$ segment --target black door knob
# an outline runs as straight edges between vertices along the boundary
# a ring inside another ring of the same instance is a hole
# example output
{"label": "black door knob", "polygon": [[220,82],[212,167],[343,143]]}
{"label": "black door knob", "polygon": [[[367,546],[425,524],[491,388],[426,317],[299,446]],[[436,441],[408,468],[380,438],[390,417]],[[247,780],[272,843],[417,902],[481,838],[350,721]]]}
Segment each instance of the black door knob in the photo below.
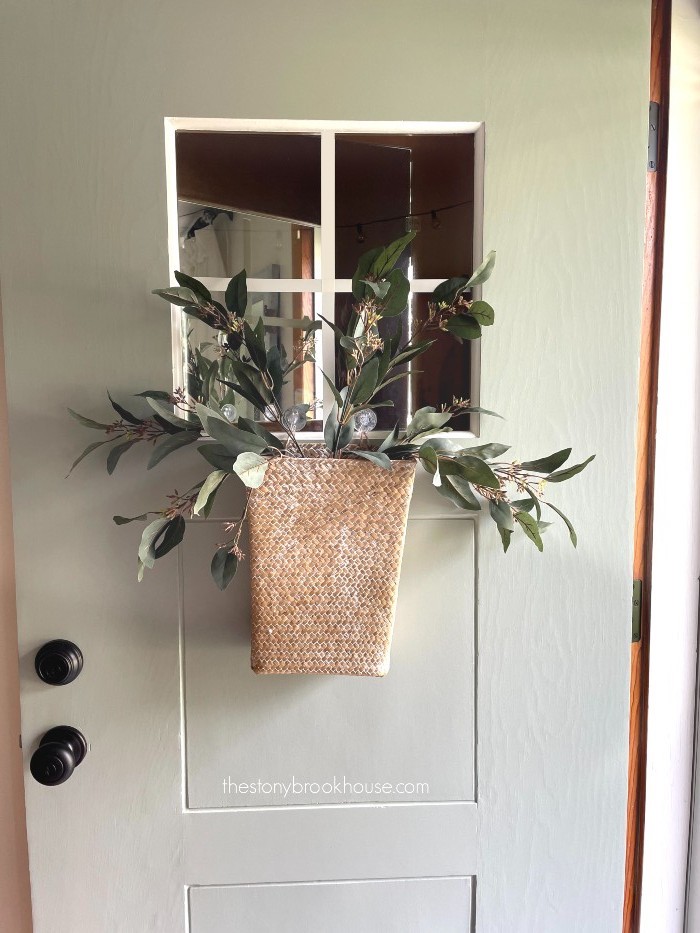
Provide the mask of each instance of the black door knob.
{"label": "black door knob", "polygon": [[42,738],[39,746],[32,756],[30,763],[31,774],[39,783],[50,786],[61,784],[67,780],[86,755],[88,748],[86,739],[81,732],[73,727],[64,725],[53,728],[46,732]]}
{"label": "black door knob", "polygon": [[35,670],[40,679],[49,685],[65,685],[75,680],[82,670],[83,664],[83,655],[79,647],[68,640],[59,639],[48,642],[40,648],[35,657]]}

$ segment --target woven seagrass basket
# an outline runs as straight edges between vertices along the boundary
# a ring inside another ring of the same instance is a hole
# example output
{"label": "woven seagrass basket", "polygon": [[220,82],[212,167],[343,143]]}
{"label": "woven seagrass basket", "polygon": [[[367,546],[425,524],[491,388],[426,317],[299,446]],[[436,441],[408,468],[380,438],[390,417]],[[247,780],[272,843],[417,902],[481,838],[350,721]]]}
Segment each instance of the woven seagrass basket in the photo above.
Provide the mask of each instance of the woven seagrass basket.
{"label": "woven seagrass basket", "polygon": [[252,622],[251,665],[256,673],[309,673],[383,676],[387,672],[407,517],[415,474],[415,462],[394,461],[392,470],[384,470],[364,460],[284,457],[271,460],[262,486],[251,491],[249,510],[249,536]]}

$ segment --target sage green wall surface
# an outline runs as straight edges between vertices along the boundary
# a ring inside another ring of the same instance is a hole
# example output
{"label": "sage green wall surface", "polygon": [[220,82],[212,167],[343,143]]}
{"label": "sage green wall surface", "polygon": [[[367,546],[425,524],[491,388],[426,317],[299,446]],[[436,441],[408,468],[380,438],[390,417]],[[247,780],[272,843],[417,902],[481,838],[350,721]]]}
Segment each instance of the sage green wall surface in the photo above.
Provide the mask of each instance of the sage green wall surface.
{"label": "sage green wall surface", "polygon": [[[497,309],[497,324],[483,340],[481,403],[508,418],[482,426],[490,439],[512,443],[524,459],[571,445],[577,460],[595,451],[599,457],[584,474],[557,490],[557,503],[574,519],[581,543],[574,552],[563,529],[550,529],[543,556],[523,540],[504,557],[493,527],[478,529],[478,816],[477,929],[492,933],[609,933],[620,928],[625,850],[633,478],[645,178],[650,4],[641,0],[437,0],[257,2],[122,0],[4,2],[0,43],[0,260],[10,416],[20,648],[29,619],[46,618],[46,635],[64,636],[63,620],[78,612],[105,621],[116,606],[128,607],[130,620],[110,644],[112,663],[128,663],[130,624],[142,628],[162,595],[156,584],[135,585],[133,537],[110,527],[109,515],[160,501],[163,479],[127,467],[108,481],[98,464],[69,482],[63,475],[85,436],[64,417],[67,404],[96,417],[104,408],[96,388],[108,385],[123,396],[148,385],[167,386],[170,376],[169,318],[148,293],[167,277],[163,117],[216,117],[486,121],[484,248],[497,250],[497,267],[484,295]],[[177,728],[175,711],[143,681],[127,695],[107,674],[105,654],[105,689],[113,708],[139,724],[148,705],[162,737]],[[155,863],[124,878],[130,899],[147,901],[165,869]],[[48,922],[48,896],[68,896],[71,882],[58,869],[34,897],[35,918]],[[52,722],[52,710],[38,707],[33,686],[23,701],[23,714],[33,734]],[[105,772],[105,818],[123,793]],[[108,874],[114,858],[99,850],[94,856]],[[79,716],[80,693],[61,714]],[[175,660],[153,655],[154,670]]]}

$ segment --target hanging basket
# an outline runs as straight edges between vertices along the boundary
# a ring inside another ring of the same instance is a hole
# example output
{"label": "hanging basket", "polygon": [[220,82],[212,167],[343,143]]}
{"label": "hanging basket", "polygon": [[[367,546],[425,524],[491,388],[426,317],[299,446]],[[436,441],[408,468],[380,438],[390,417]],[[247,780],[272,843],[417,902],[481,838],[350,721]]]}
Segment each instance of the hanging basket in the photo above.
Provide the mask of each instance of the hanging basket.
{"label": "hanging basket", "polygon": [[408,511],[415,474],[415,462],[397,461],[386,471],[367,461],[318,457],[281,457],[270,461],[263,485],[251,491],[249,506],[249,535],[252,617],[251,666],[256,673],[309,673],[383,676],[387,672]]}

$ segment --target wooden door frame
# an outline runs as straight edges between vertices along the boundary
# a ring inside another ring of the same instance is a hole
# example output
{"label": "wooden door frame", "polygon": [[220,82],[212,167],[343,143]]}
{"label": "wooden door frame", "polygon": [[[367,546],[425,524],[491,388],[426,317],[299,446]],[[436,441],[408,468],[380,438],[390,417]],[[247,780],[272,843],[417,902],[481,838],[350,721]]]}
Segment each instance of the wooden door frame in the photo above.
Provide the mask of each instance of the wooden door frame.
{"label": "wooden door frame", "polygon": [[651,638],[650,613],[651,600],[652,528],[654,501],[654,475],[664,228],[666,185],[671,34],[671,0],[651,0],[651,40],[650,101],[659,103],[657,160],[655,167],[649,166],[647,174],[637,437],[633,579],[641,581],[640,639],[631,645],[629,756],[626,855],[623,921],[623,933],[637,933],[640,924],[646,781],[649,668]]}

